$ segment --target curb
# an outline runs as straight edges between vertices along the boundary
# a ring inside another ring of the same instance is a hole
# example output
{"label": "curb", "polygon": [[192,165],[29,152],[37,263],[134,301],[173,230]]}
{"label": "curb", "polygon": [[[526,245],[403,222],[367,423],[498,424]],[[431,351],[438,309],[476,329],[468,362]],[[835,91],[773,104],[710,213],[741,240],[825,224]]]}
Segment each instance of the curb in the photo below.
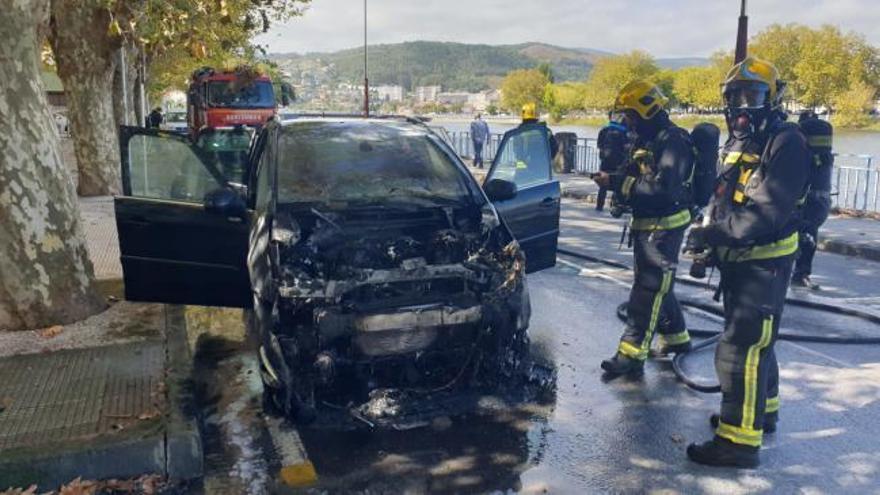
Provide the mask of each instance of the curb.
{"label": "curb", "polygon": [[[876,247],[863,244],[849,243],[832,239],[825,239],[819,241],[818,248],[819,251],[864,259],[871,261],[880,262],[880,247]],[[596,204],[596,193],[588,192],[562,188],[562,196],[568,198],[582,200],[588,204]]]}
{"label": "curb", "polygon": [[41,455],[24,451],[13,454],[21,459],[0,462],[0,490],[9,487],[26,487],[32,484],[37,484],[41,490],[51,490],[78,477],[85,479],[126,478],[139,476],[145,473],[163,473],[164,443],[159,431],[154,431],[151,437],[112,442],[99,446],[89,446],[88,450],[75,450],[76,446],[71,446],[69,451],[61,450]]}
{"label": "curb", "polygon": [[165,310],[166,336],[166,383],[168,387],[169,413],[165,436],[165,461],[164,470],[167,476],[174,480],[186,480],[201,477],[204,471],[203,460],[203,452],[196,414],[196,409],[191,379],[193,368],[193,360],[187,339],[183,307],[166,305]]}
{"label": "curb", "polygon": [[862,244],[856,244],[843,242],[832,239],[820,240],[818,244],[818,249],[822,251],[847,256],[856,257],[876,262],[880,262],[880,248],[869,246]]}

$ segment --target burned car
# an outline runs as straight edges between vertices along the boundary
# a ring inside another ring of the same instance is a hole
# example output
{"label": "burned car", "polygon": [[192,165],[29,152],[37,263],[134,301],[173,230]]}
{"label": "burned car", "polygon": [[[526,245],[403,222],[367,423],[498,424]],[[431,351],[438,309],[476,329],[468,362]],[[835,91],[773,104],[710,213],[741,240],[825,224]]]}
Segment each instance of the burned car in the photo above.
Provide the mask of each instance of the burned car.
{"label": "burned car", "polygon": [[150,129],[122,128],[123,194],[115,202],[126,295],[129,300],[252,308],[252,326],[258,339],[262,379],[269,399],[284,413],[305,423],[340,415],[372,426],[417,424],[431,412],[473,407],[471,399],[509,383],[528,357],[530,304],[525,274],[555,265],[561,190],[552,176],[546,126],[522,126],[505,135],[483,188],[478,185],[452,149],[426,125],[405,119],[313,118],[268,124],[250,146],[246,185],[226,176],[202,150],[177,137]]}

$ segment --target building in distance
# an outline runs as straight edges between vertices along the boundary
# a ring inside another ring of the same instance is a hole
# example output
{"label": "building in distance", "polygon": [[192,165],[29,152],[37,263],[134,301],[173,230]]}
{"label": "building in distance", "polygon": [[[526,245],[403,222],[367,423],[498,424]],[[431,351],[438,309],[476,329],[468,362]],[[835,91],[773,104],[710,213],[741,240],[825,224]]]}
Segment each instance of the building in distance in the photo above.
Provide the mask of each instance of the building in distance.
{"label": "building in distance", "polygon": [[402,102],[405,98],[405,91],[403,87],[399,85],[381,85],[370,88],[375,94],[378,100],[386,102]]}
{"label": "building in distance", "polygon": [[437,98],[441,91],[441,86],[437,85],[432,86],[417,86],[414,91],[414,96],[416,103],[424,103],[437,102]]}

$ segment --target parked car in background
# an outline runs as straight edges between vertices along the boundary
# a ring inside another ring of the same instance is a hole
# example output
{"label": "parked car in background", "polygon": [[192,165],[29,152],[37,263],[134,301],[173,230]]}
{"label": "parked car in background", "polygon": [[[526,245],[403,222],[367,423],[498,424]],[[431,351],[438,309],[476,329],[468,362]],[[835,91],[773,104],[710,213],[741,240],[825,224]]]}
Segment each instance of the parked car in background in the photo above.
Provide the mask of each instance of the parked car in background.
{"label": "parked car in background", "polygon": [[188,131],[187,116],[186,112],[182,111],[168,111],[163,114],[164,119],[160,127],[160,129],[180,134],[187,134]]}
{"label": "parked car in background", "polygon": [[186,139],[150,129],[122,128],[123,195],[114,199],[126,293],[128,300],[249,308],[267,397],[281,412],[303,423],[354,424],[401,428],[424,425],[432,416],[473,411],[479,398],[508,388],[521,390],[518,380],[528,362],[530,305],[526,274],[555,265],[560,211],[560,186],[552,176],[546,127],[535,127],[507,133],[482,190],[447,142],[420,122],[401,118],[301,117],[290,122],[270,122],[251,143],[242,186],[237,168],[225,169],[206,153],[212,146],[190,144]]}

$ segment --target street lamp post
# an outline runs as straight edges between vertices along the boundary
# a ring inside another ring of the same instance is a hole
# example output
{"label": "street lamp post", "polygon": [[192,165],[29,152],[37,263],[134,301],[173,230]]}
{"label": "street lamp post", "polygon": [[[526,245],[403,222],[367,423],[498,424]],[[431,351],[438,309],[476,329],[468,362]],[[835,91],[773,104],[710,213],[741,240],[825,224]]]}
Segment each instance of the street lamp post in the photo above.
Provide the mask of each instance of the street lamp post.
{"label": "street lamp post", "polygon": [[365,117],[369,117],[369,85],[368,76],[367,31],[367,0],[364,0],[364,113]]}

